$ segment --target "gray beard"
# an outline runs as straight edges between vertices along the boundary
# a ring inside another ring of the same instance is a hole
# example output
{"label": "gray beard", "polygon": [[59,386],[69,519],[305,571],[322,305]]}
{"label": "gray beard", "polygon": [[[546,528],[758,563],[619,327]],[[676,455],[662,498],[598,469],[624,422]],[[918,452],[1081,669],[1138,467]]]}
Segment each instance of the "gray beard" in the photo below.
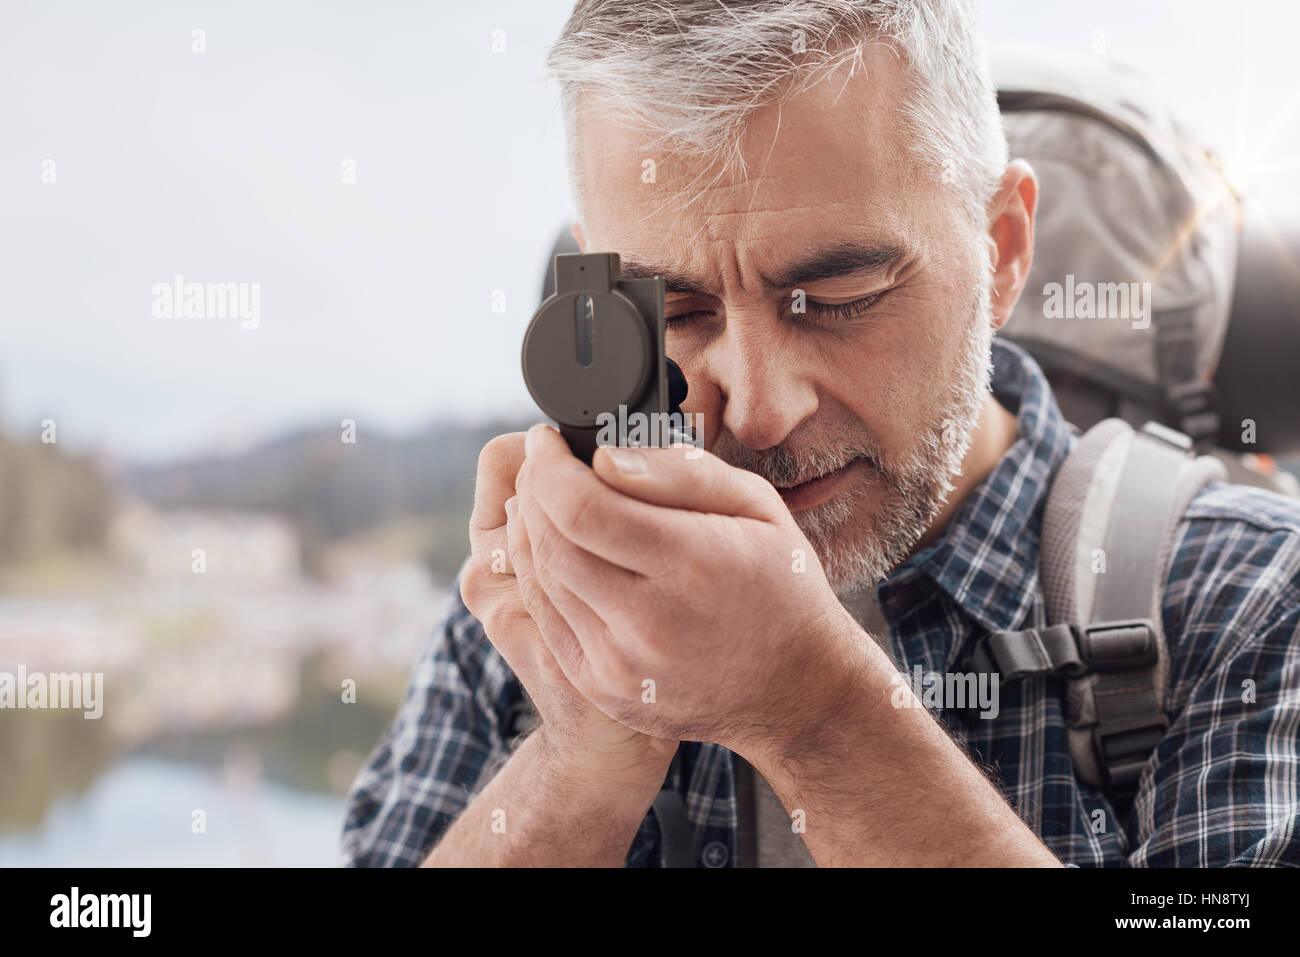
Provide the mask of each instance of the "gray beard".
{"label": "gray beard", "polygon": [[[887,463],[879,447],[864,440],[832,454],[818,450],[795,457],[781,449],[758,454],[733,444],[718,453],[731,464],[756,472],[774,484],[788,484],[802,477],[832,471],[861,456],[869,466],[868,480],[816,507],[792,513],[816,553],[828,581],[841,600],[882,580],[909,555],[956,489],[951,480],[960,475],[991,379],[992,310],[989,289],[982,284],[969,320],[954,379],[936,408],[918,432],[918,445],[899,463]],[[869,490],[877,494],[876,509],[867,532],[852,527]]]}

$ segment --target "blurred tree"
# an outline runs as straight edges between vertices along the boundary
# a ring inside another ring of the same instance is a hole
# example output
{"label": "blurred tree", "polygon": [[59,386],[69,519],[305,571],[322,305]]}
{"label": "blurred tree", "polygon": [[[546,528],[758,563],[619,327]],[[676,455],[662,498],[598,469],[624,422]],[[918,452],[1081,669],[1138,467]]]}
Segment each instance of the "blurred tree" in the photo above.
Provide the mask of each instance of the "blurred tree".
{"label": "blurred tree", "polygon": [[65,455],[55,444],[20,443],[0,433],[0,562],[14,563],[38,558],[58,549],[71,548],[102,549],[114,505],[113,489],[89,458]]}

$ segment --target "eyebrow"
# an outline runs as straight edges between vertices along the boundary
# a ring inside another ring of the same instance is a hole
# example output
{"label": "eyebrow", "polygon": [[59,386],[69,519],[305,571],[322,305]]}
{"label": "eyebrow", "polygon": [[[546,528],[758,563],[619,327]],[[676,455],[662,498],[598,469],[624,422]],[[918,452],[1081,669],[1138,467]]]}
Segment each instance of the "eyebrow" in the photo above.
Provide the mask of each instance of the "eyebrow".
{"label": "eyebrow", "polygon": [[[841,243],[818,250],[800,261],[782,267],[775,275],[762,277],[765,287],[772,289],[789,289],[816,282],[853,275],[887,273],[906,256],[906,251],[898,245],[873,246],[855,243]],[[664,276],[666,292],[711,294],[716,283],[672,268],[652,265],[633,258],[622,260],[621,278],[634,279]]]}

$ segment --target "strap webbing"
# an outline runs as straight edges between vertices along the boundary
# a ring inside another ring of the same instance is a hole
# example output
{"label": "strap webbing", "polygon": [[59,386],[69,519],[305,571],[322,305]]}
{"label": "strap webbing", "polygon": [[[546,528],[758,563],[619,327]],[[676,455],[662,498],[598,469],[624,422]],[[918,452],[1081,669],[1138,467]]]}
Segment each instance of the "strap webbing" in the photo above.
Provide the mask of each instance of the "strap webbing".
{"label": "strap webbing", "polygon": [[1097,576],[1093,606],[1089,620],[1106,621],[1151,617],[1154,599],[1161,591],[1159,560],[1173,505],[1178,493],[1179,477],[1187,458],[1186,453],[1140,432],[1132,444],[1116,494],[1105,542],[1106,572]]}
{"label": "strap webbing", "polygon": [[694,833],[681,797],[676,790],[666,787],[659,792],[652,804],[661,835],[662,865],[667,868],[688,868],[694,866]]}
{"label": "strap webbing", "polygon": [[[1060,595],[1047,591],[1049,627],[990,634],[975,648],[971,664],[979,670],[997,672],[1005,683],[1037,675],[1069,678],[1074,707],[1070,715],[1072,754],[1081,776],[1121,805],[1133,797],[1142,769],[1169,724],[1162,705],[1166,655],[1160,618],[1163,577],[1168,543],[1187,498],[1187,439],[1158,428],[1134,435],[1116,481],[1101,500],[1107,519],[1097,526],[1092,541],[1083,527],[1074,527],[1077,555],[1089,560],[1095,547],[1103,548],[1105,569],[1076,567],[1074,573],[1095,576],[1079,594],[1091,597],[1091,606],[1071,609],[1077,621],[1061,621]],[[1127,439],[1112,432],[1109,442]],[[1101,462],[1095,453],[1088,461]]]}

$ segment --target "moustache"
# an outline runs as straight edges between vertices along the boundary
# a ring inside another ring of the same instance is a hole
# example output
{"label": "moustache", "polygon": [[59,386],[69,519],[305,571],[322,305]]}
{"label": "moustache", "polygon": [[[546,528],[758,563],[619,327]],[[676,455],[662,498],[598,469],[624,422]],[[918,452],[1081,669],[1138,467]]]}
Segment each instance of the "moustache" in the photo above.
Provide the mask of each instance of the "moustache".
{"label": "moustache", "polygon": [[780,446],[760,451],[752,450],[733,439],[729,440],[719,437],[712,450],[714,454],[734,467],[741,468],[759,475],[777,488],[791,487],[837,471],[856,461],[863,461],[870,470],[890,485],[896,485],[895,479],[878,447],[871,443],[856,443],[833,452],[816,449],[791,450]]}

